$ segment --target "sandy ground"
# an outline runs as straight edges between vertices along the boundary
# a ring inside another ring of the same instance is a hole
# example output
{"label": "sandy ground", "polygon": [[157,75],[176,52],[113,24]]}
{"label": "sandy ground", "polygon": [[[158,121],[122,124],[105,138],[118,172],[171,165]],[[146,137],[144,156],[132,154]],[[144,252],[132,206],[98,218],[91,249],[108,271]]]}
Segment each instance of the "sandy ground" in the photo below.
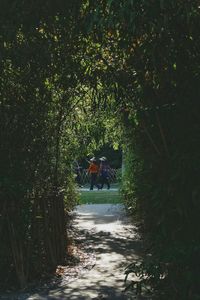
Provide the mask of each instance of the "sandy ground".
{"label": "sandy ground", "polygon": [[114,300],[137,299],[145,299],[131,296],[124,292],[124,271],[126,266],[130,263],[138,260],[141,253],[141,244],[137,234],[136,229],[131,223],[126,215],[123,205],[119,204],[93,204],[78,206],[75,212],[76,216],[74,225],[76,230],[82,237],[82,242],[85,242],[95,256],[95,260],[93,265],[90,270],[80,275],[79,278],[62,286],[41,292],[9,299],[23,300],[26,299],[30,300],[59,299],[81,300],[100,299]]}

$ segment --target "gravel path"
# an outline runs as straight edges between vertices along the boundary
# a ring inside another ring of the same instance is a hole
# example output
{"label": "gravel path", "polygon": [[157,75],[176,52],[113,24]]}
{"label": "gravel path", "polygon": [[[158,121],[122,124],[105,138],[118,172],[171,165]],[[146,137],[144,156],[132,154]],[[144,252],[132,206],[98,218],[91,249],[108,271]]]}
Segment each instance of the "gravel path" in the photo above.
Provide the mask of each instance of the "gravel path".
{"label": "gravel path", "polygon": [[139,299],[124,293],[124,270],[127,265],[134,260],[138,260],[141,252],[141,246],[136,232],[136,228],[130,223],[126,215],[123,205],[119,204],[94,204],[90,205],[82,205],[77,207],[74,227],[80,239],[81,244],[85,244],[86,252],[91,254],[89,263],[81,267],[84,272],[79,272],[79,277],[65,284],[61,284],[58,288],[49,289],[29,295],[28,294],[9,299],[23,300],[26,299],[30,300],[59,299],[81,300],[100,299],[114,300]]}

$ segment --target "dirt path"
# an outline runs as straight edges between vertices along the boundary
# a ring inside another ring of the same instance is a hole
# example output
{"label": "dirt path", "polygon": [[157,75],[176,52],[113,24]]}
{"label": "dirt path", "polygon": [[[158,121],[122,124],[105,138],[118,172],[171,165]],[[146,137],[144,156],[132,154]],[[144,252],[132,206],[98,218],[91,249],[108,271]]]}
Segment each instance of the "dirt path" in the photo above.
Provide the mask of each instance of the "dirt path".
{"label": "dirt path", "polygon": [[140,243],[137,238],[134,226],[129,223],[122,205],[99,204],[95,205],[86,205],[78,206],[77,209],[76,227],[86,238],[88,244],[96,254],[96,261],[94,266],[90,271],[85,273],[81,277],[65,286],[56,290],[49,291],[47,295],[37,294],[33,295],[28,298],[29,300],[38,299],[69,299],[73,300],[92,299],[131,299],[123,293],[124,287],[124,269],[127,263],[138,258],[138,254],[140,251]]}
{"label": "dirt path", "polygon": [[78,206],[76,210],[75,227],[81,237],[81,243],[86,243],[88,251],[95,254],[95,259],[90,269],[80,275],[79,278],[56,289],[45,291],[22,297],[14,298],[19,300],[26,299],[30,300],[59,299],[81,300],[100,299],[114,300],[137,299],[129,296],[123,292],[124,288],[124,270],[128,263],[138,259],[141,248],[139,239],[137,238],[136,229],[129,221],[121,204],[97,204],[93,205],[86,205]]}

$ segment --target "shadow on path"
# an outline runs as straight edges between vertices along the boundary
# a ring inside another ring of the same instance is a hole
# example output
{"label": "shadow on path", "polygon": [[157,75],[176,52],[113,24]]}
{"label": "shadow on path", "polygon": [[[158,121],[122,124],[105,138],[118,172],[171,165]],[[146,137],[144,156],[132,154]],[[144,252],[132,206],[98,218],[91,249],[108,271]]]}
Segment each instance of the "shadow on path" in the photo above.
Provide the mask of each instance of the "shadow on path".
{"label": "shadow on path", "polygon": [[133,261],[138,261],[141,253],[141,243],[138,237],[136,229],[129,221],[121,204],[112,205],[110,204],[100,204],[96,205],[86,205],[78,206],[75,212],[76,216],[74,225],[78,238],[76,243],[81,245],[84,244],[87,248],[87,252],[95,253],[96,257],[96,262],[93,268],[81,275],[78,279],[68,283],[67,285],[59,286],[56,288],[33,294],[25,297],[25,295],[14,299],[22,300],[27,299],[31,300],[56,299],[85,300],[96,299],[118,300],[133,299],[146,299],[141,297],[139,298],[124,293],[124,271],[126,266]]}

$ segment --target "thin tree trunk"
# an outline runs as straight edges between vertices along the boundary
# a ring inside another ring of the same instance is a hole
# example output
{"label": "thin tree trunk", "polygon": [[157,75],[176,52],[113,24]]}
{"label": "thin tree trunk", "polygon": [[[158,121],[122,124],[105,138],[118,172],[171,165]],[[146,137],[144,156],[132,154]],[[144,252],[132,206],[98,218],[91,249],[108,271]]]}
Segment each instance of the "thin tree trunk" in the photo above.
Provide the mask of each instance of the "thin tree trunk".
{"label": "thin tree trunk", "polygon": [[170,156],[169,150],[168,148],[165,135],[161,124],[159,116],[156,110],[156,117],[158,124],[158,125],[160,132],[162,140],[166,154],[169,159]]}

